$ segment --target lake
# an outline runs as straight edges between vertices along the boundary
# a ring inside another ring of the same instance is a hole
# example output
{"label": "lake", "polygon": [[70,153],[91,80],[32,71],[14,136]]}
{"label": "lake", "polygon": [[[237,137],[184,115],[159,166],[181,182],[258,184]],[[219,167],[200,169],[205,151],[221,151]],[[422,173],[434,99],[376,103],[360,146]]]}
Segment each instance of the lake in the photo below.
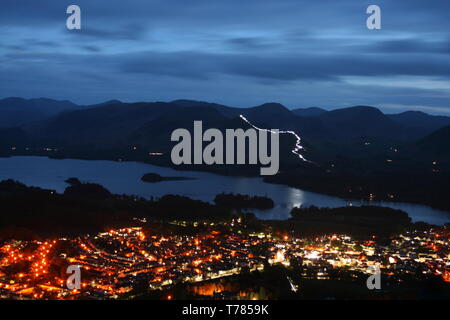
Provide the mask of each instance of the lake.
{"label": "lake", "polygon": [[[287,219],[292,206],[313,205],[321,207],[336,207],[350,205],[362,205],[357,201],[351,201],[336,197],[319,194],[285,186],[265,183],[261,178],[231,177],[202,172],[182,171],[136,162],[121,162],[97,160],[51,159],[45,157],[23,156],[8,158],[0,158],[0,180],[13,179],[30,186],[35,186],[55,190],[61,194],[68,185],[64,181],[70,177],[77,177],[83,182],[99,183],[114,193],[136,195],[146,198],[162,196],[166,194],[174,194],[183,195],[195,199],[212,202],[216,194],[224,192],[263,196],[267,196],[273,199],[276,206],[270,210],[251,210],[261,219]],[[389,207],[406,211],[414,221],[422,221],[440,225],[450,222],[450,213],[422,205],[405,203],[383,202],[370,202],[370,204]],[[146,173],[157,173],[163,176],[180,176],[194,178],[194,180],[170,181],[165,181],[157,183],[143,183],[140,178]]]}

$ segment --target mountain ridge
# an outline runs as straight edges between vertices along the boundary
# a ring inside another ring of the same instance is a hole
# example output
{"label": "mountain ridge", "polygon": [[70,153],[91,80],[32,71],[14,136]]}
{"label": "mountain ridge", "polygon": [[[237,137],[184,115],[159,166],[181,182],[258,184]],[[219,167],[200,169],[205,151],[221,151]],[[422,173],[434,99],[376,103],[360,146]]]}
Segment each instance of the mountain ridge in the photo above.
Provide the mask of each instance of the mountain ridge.
{"label": "mountain ridge", "polygon": [[[54,107],[62,103],[66,108],[56,114],[52,114],[44,119],[10,127],[19,127],[21,131],[7,131],[8,140],[3,140],[3,144],[27,145],[24,133],[35,146],[52,145],[56,147],[77,147],[97,150],[123,148],[129,148],[134,145],[142,145],[150,150],[167,149],[171,130],[180,127],[191,128],[193,120],[203,120],[205,124],[225,129],[225,124],[244,127],[244,123],[239,115],[244,115],[252,124],[260,128],[287,130],[295,131],[309,147],[308,150],[315,150],[323,160],[341,156],[350,157],[358,157],[378,154],[399,145],[409,148],[435,131],[441,128],[439,124],[446,123],[447,117],[435,118],[424,113],[402,113],[397,117],[385,114],[377,108],[369,106],[356,106],[320,112],[317,116],[302,116],[295,113],[297,109],[291,110],[279,103],[271,102],[248,108],[239,108],[208,102],[189,100],[175,100],[171,102],[140,102],[130,103],[112,100],[97,104],[77,107],[72,102],[42,99],[37,101]],[[426,130],[406,121],[412,117],[429,119]],[[27,99],[9,98],[16,102],[27,103]],[[18,132],[18,138],[14,139],[13,132]],[[36,100],[32,100],[31,105],[36,107]]]}

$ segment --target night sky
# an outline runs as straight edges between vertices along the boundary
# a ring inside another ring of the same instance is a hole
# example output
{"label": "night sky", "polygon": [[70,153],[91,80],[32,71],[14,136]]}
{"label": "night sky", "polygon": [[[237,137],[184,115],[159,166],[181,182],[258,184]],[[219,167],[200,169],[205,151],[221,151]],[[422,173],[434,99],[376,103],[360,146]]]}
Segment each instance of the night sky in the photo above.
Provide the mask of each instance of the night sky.
{"label": "night sky", "polygon": [[[119,1],[103,0],[38,0],[0,0],[0,97],[17,96],[27,98],[45,97],[70,100],[80,104],[91,104],[113,99],[127,101],[168,101],[182,98],[207,101],[245,107],[271,102],[280,102],[291,108],[318,106],[327,109],[356,105],[373,105],[388,113],[396,113],[406,110],[420,110],[435,114],[450,114],[450,0],[371,1],[327,0],[134,0]],[[82,15],[82,29],[69,31],[66,27],[66,7],[72,4],[80,5]],[[382,30],[368,30],[366,26],[366,8],[372,3],[382,8]]]}

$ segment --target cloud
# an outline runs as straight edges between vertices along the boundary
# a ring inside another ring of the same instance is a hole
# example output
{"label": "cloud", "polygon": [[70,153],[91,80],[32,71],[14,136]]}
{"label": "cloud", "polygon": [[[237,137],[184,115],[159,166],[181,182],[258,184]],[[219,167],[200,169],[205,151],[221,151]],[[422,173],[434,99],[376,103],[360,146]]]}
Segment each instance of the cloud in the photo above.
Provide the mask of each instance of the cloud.
{"label": "cloud", "polygon": [[262,54],[257,56],[250,54],[215,54],[199,52],[150,52],[127,54],[115,57],[120,65],[120,70],[124,72],[158,74],[197,78],[206,78],[217,73],[277,80],[322,79],[327,80],[337,80],[342,76],[380,76],[403,75],[426,76],[450,76],[450,57],[444,57],[440,59],[428,60],[421,56],[409,57],[400,56],[394,57],[388,56],[328,54],[280,54],[276,56]]}
{"label": "cloud", "polygon": [[274,44],[270,42],[270,39],[266,39],[261,37],[237,37],[239,38],[234,38],[228,39],[225,41],[225,45],[229,45],[231,48],[241,50],[257,50],[266,49],[272,47]]}
{"label": "cloud", "polygon": [[431,41],[426,39],[412,38],[403,39],[387,40],[378,42],[372,45],[367,46],[367,51],[374,52],[391,53],[406,53],[410,54],[419,53],[435,53],[450,54],[450,39],[441,40],[437,40]]}
{"label": "cloud", "polygon": [[93,45],[86,45],[81,47],[84,47],[82,48],[89,52],[97,53],[101,51],[101,48],[98,47]]}
{"label": "cloud", "polygon": [[68,32],[67,34],[74,37],[80,37],[80,40],[83,41],[81,38],[90,38],[98,40],[142,40],[147,30],[145,25],[136,23],[131,24],[123,25],[116,26],[116,25],[101,28],[103,29],[88,26],[78,30],[72,32]]}
{"label": "cloud", "polygon": [[202,99],[240,105],[254,105],[266,100],[278,101],[291,105],[343,106],[349,104],[357,104],[446,107],[450,77],[450,1],[435,0],[431,3],[420,0],[410,0],[407,5],[399,1],[377,0],[382,10],[382,30],[370,31],[365,27],[366,8],[373,1],[331,0],[312,1],[308,0],[250,0],[246,1],[152,0],[147,1],[133,0],[114,2],[103,0],[76,0],[82,11],[82,30],[72,32],[65,29],[66,7],[73,2],[46,0],[3,0],[0,15],[2,42],[0,46],[0,85],[4,96],[48,96],[71,99],[87,103],[119,98],[127,101],[184,98]]}

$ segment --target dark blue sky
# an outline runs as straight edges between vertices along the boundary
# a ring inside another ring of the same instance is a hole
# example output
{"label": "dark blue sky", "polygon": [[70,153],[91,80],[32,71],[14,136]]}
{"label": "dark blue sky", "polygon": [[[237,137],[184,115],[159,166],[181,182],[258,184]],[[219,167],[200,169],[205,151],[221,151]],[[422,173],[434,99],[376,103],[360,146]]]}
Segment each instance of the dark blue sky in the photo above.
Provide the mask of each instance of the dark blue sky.
{"label": "dark blue sky", "polygon": [[[130,101],[172,100],[181,98],[203,100],[238,106],[251,106],[270,101],[280,102],[289,107],[319,106],[328,109],[361,104],[377,106],[386,112],[394,113],[409,109],[450,115],[450,0],[371,1],[349,0],[132,0],[121,1],[99,0],[38,0],[2,0],[0,14],[0,96],[43,97],[72,100],[77,103],[89,104],[111,99]],[[80,5],[82,12],[82,31],[66,30],[66,7],[71,4]],[[378,4],[382,10],[382,30],[367,30],[365,9],[371,4]]]}

